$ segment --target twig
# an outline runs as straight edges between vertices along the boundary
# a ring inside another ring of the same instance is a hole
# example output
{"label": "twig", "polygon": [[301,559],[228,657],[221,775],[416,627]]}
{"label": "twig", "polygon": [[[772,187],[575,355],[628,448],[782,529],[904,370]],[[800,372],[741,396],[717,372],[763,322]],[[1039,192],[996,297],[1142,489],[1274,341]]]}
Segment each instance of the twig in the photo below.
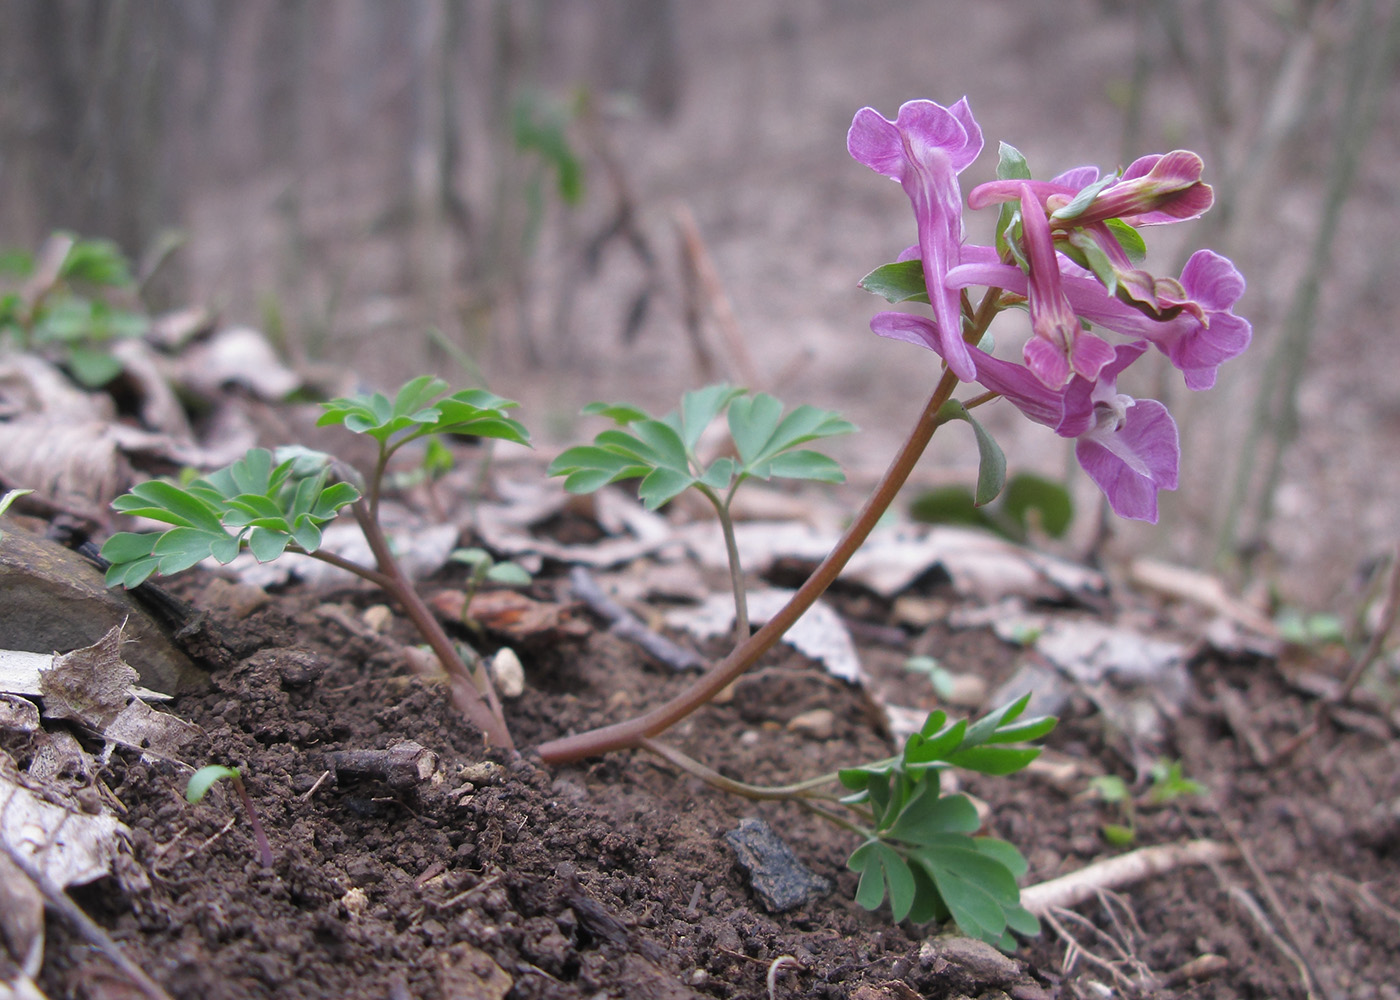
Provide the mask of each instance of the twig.
{"label": "twig", "polygon": [[149,1000],[172,1000],[171,996],[130,959],[115,941],[67,896],[65,891],[4,840],[0,838],[0,846],[15,865],[38,887],[50,909],[68,922],[86,942],[102,952],[137,988]]}
{"label": "twig", "polygon": [[705,300],[720,332],[736,375],[745,385],[757,392],[765,386],[749,353],[731,302],[705,244],[694,215],[686,205],[678,205],[674,211],[674,221],[682,241],[684,263],[688,276],[692,276]]}
{"label": "twig", "polygon": [[585,567],[577,566],[570,571],[570,583],[575,595],[593,611],[610,622],[610,632],[637,645],[650,655],[676,671],[703,668],[707,661],[696,652],[682,647],[650,629],[639,619],[607,595]]}
{"label": "twig", "polygon": [[1267,915],[1248,891],[1236,885],[1229,890],[1229,896],[1254,922],[1260,931],[1294,966],[1300,977],[1305,992],[1310,1000],[1315,996],[1314,985],[1315,981],[1305,959],[1291,947],[1273,927]]}
{"label": "twig", "polygon": [[1196,840],[1183,843],[1142,848],[1123,855],[1097,862],[1075,872],[1022,890],[1021,905],[1031,912],[1041,916],[1053,909],[1067,909],[1095,897],[1100,890],[1117,888],[1185,866],[1201,865],[1233,859],[1236,855],[1234,848],[1212,840]]}
{"label": "twig", "polygon": [[1066,944],[1066,954],[1062,964],[1062,972],[1068,975],[1079,958],[1083,957],[1088,962],[1103,969],[1110,975],[1126,990],[1132,990],[1136,984],[1117,968],[1117,963],[1100,957],[1079,942],[1057,918],[1061,916],[1068,918],[1079,916],[1071,910],[1060,908],[1053,908],[1039,915],[1056,933]]}
{"label": "twig", "polygon": [[1314,987],[1331,1000],[1333,993],[1323,982],[1317,974],[1315,965],[1309,958],[1302,938],[1267,875],[1258,863],[1248,846],[1239,835],[1233,823],[1221,814],[1220,821],[1254,879],[1266,903],[1281,924],[1292,946],[1291,952],[1295,960],[1306,973],[1306,979],[1310,984],[1308,990],[1311,996]]}

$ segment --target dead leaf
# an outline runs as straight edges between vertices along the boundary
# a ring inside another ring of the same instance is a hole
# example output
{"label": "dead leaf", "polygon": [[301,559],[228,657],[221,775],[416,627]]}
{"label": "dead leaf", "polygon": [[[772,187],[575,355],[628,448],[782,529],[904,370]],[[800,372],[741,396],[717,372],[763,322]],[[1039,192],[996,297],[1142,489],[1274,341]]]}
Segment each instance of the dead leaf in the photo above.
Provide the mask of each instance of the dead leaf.
{"label": "dead leaf", "polygon": [[[782,639],[808,657],[822,663],[830,674],[850,683],[863,683],[864,672],[850,634],[841,618],[830,606],[818,601],[809,608]],[[734,622],[734,600],[729,594],[715,594],[695,608],[680,608],[667,613],[665,620],[671,627],[684,629],[702,639],[733,632]],[[794,591],[771,588],[750,592],[746,597],[751,624],[765,623],[786,605]]]}
{"label": "dead leaf", "polygon": [[[0,850],[0,941],[13,964],[25,979],[31,979],[39,973],[42,963],[44,940],[43,898],[38,889],[4,851]],[[14,979],[9,986],[14,991]]]}
{"label": "dead leaf", "polygon": [[13,851],[28,859],[49,878],[62,887],[91,882],[109,873],[121,842],[130,836],[130,831],[109,812],[89,813],[81,810],[59,791],[39,786],[47,794],[41,795],[0,770],[0,839]]}
{"label": "dead leaf", "polygon": [[268,340],[261,332],[249,327],[233,326],[218,331],[207,339],[192,346],[178,361],[178,376],[181,382],[203,396],[218,397],[227,385],[239,385],[251,390],[258,397],[266,401],[280,401],[302,385],[302,379],[282,362]]}
{"label": "dead leaf", "polygon": [[[575,617],[569,605],[538,601],[512,590],[479,591],[471,600],[470,617],[488,631],[503,635],[514,641],[553,641],[586,638],[593,631],[587,623]],[[466,594],[459,590],[443,590],[430,597],[429,604],[446,620],[460,623]]]}
{"label": "dead leaf", "polygon": [[44,699],[44,717],[55,719],[72,719],[100,734],[106,740],[171,756],[201,735],[199,728],[173,716],[154,710],[136,695],[137,672],[121,658],[122,629],[116,626],[94,645],[52,657],[52,666],[39,672],[39,694]]}
{"label": "dead leaf", "polygon": [[44,700],[44,713],[47,718],[76,720],[100,732],[126,707],[138,677],[137,672],[121,659],[122,628],[118,626],[107,632],[96,644],[54,657],[51,666],[40,673],[40,693]]}

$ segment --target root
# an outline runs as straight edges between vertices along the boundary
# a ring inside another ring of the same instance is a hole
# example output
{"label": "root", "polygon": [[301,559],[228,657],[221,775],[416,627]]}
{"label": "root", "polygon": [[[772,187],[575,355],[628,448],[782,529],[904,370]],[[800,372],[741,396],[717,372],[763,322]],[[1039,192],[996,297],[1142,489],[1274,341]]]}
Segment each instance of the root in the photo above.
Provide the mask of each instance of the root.
{"label": "root", "polygon": [[1076,872],[1024,889],[1021,894],[1021,905],[1034,914],[1043,915],[1054,909],[1067,909],[1095,897],[1100,890],[1114,889],[1185,866],[1209,864],[1229,860],[1236,856],[1235,849],[1212,840],[1196,840],[1180,844],[1148,847],[1092,864]]}

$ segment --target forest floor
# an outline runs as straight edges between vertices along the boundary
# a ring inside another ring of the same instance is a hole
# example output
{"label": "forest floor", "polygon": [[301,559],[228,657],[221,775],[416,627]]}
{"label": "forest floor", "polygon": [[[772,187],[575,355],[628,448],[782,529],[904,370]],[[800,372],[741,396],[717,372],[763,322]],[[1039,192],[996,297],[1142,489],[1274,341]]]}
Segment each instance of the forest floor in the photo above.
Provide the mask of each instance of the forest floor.
{"label": "forest floor", "polygon": [[[855,839],[793,806],[728,797],[640,752],[617,753],[571,766],[544,768],[528,748],[552,737],[619,720],[674,695],[689,679],[617,636],[575,597],[565,563],[549,558],[526,593],[541,602],[525,617],[506,611],[473,640],[488,654],[507,642],[520,654],[527,685],[505,708],[522,755],[488,751],[438,688],[411,678],[403,663],[414,637],[406,620],[384,614],[378,592],[343,584],[236,585],[197,570],[172,585],[203,617],[183,638],[211,682],[163,709],[200,729],[175,761],[118,745],[75,778],[128,828],[115,877],[72,888],[72,897],[173,998],[763,998],[1205,998],[1400,997],[1400,755],[1395,712],[1363,691],[1287,754],[1347,667],[1340,649],[1284,647],[1223,620],[1093,575],[993,599],[935,563],[893,594],[844,580],[827,600],[856,648],[863,676],[852,684],[786,644],[668,738],[722,773],[754,782],[786,782],[892,753],[891,706],[978,713],[1034,673],[1062,720],[1032,770],[1004,779],[965,774],[961,787],[985,805],[985,830],[1019,845],[1031,865],[1025,884],[1041,883],[1140,847],[1208,840],[1220,845],[1216,861],[1173,868],[1047,913],[1042,934],[1007,956],[942,927],[899,925],[852,902],[856,877],[844,868]],[[766,910],[724,836],[747,817],[760,817],[832,891],[782,913]],[[49,997],[129,998],[132,988],[66,920],[50,914],[40,987]],[[641,613],[707,579],[693,556],[636,559],[597,577]],[[276,858],[265,870],[233,793],[219,787],[197,807],[181,796],[191,768],[210,761],[242,766]],[[1096,679],[1049,663],[1048,634],[1111,627],[1086,655],[1111,660]],[[536,523],[539,544],[581,551],[610,539],[577,509]],[[62,722],[32,733],[4,733],[5,772],[28,782]],[[1102,775],[1120,775],[1139,799],[1132,845],[1114,846],[1103,831],[1127,816],[1092,790]],[[425,749],[410,773],[362,771],[346,753],[383,750],[407,740]],[[1147,770],[1165,758],[1204,789],[1152,806]],[[911,654],[936,656],[962,707],[939,702],[927,677],[904,667]],[[451,563],[422,582],[425,593],[461,591],[463,568]],[[776,559],[757,583],[791,585],[802,560]],[[1007,621],[1033,614],[1042,639],[1007,641]],[[80,728],[73,732],[95,756],[103,746]],[[671,584],[638,585],[664,568]]]}

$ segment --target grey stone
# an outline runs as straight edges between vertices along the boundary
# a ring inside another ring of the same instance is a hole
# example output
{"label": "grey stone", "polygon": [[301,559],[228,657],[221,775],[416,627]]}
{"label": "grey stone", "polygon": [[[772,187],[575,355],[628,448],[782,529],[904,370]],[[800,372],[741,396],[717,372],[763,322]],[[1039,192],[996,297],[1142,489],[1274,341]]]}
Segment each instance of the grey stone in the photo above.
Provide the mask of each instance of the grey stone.
{"label": "grey stone", "polygon": [[771,913],[785,912],[831,893],[831,882],[809,870],[762,819],[746,818],[733,830],[723,835],[734,851],[738,863],[748,873],[752,887],[766,910]]}

